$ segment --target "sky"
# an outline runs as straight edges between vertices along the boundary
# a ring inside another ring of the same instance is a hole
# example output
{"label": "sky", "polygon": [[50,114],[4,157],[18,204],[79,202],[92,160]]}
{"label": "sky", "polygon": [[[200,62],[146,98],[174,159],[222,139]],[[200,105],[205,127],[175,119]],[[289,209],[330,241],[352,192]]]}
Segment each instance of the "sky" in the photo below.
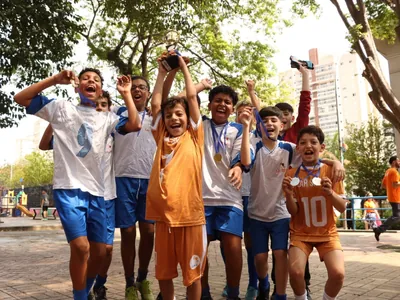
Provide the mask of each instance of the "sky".
{"label": "sky", "polygon": [[[300,59],[308,60],[308,50],[314,48],[318,48],[320,53],[337,55],[349,51],[350,47],[348,41],[345,39],[347,31],[330,1],[320,1],[322,9],[319,19],[312,15],[304,19],[298,19],[292,27],[283,29],[282,33],[277,36],[275,45],[278,51],[273,60],[279,72],[289,69],[290,65],[289,57],[292,55]],[[14,161],[16,157],[16,139],[33,137],[33,125],[37,117],[29,116],[21,120],[18,127],[4,129],[0,129],[0,138],[2,142],[2,147],[0,147],[0,166]],[[80,55],[83,66],[87,61],[85,57]],[[44,130],[47,123],[43,121],[42,129]],[[88,53],[80,49],[79,53]]]}

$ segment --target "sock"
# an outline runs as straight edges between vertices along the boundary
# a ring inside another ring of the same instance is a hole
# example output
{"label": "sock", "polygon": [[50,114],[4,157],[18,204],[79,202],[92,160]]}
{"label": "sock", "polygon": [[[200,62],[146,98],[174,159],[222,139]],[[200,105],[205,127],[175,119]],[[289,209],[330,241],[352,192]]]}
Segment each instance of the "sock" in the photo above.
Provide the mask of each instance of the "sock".
{"label": "sock", "polygon": [[268,275],[264,278],[258,278],[259,282],[259,289],[264,292],[268,290],[270,287],[270,285]]}
{"label": "sock", "polygon": [[227,290],[228,298],[238,298],[239,294],[239,287],[232,287],[228,286]]}
{"label": "sock", "polygon": [[86,290],[86,289],[82,290],[73,290],[73,292],[74,300],[86,300],[88,297]]}
{"label": "sock", "polygon": [[147,270],[145,271],[141,271],[139,268],[138,271],[138,275],[136,280],[137,282],[141,282],[147,278],[148,271]]}
{"label": "sock", "polygon": [[304,294],[300,296],[296,295],[295,296],[295,300],[307,300],[307,293],[305,292]]}
{"label": "sock", "polygon": [[131,276],[125,276],[126,282],[126,288],[128,288],[134,285],[135,280],[134,276],[134,272]]}
{"label": "sock", "polygon": [[221,242],[220,244],[220,251],[222,258],[224,262],[225,265],[225,259],[224,250]]}
{"label": "sock", "polygon": [[94,288],[98,288],[104,286],[107,280],[107,276],[103,277],[99,275],[98,276],[97,274],[95,283]]}
{"label": "sock", "polygon": [[257,274],[254,262],[254,257],[252,253],[252,248],[246,248],[247,254],[247,262],[249,278],[249,286],[253,287],[253,288],[257,289]]}
{"label": "sock", "polygon": [[95,278],[87,278],[86,283],[86,290],[88,296],[95,280]]}
{"label": "sock", "polygon": [[202,297],[205,296],[210,296],[210,287],[208,286],[202,289]]}
{"label": "sock", "polygon": [[282,295],[280,295],[276,294],[275,296],[275,300],[287,300],[287,295],[286,294]]}
{"label": "sock", "polygon": [[334,300],[337,298],[335,297],[331,297],[327,295],[325,291],[324,290],[323,299],[324,300]]}

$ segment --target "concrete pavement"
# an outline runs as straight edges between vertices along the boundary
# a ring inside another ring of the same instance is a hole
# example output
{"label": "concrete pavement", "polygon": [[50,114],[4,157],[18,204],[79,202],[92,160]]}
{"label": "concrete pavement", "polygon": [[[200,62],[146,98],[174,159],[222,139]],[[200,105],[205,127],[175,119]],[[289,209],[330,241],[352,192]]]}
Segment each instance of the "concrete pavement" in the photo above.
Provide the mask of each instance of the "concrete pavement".
{"label": "concrete pavement", "polygon": [[[31,226],[42,226],[46,230],[24,231],[12,231],[0,232],[0,299],[72,299],[72,288],[68,272],[69,250],[63,231],[59,229],[59,221],[34,221]],[[400,251],[400,234],[392,233],[382,234],[380,243],[375,242],[372,232],[341,232],[340,234],[345,253],[346,271],[345,284],[338,299],[400,299]],[[118,230],[116,233],[114,255],[107,284],[109,299],[124,299],[124,279],[120,253],[120,235]],[[220,295],[225,283],[224,265],[220,255],[218,242],[213,242],[210,247],[209,254],[211,291],[214,299],[223,299]],[[315,249],[310,258],[311,278],[311,288],[313,299],[322,299],[322,294],[327,276],[324,264],[319,261],[317,253]],[[241,285],[241,296],[243,299],[247,286],[246,253],[243,247],[243,271]],[[185,291],[179,276],[175,281],[177,299],[184,299]],[[158,286],[154,276],[154,260],[152,259],[149,275],[155,294],[158,294]],[[290,286],[287,287],[288,299],[294,299]],[[0,224],[0,229],[6,227],[8,218],[1,218],[6,223]],[[16,227],[18,221],[13,221]]]}

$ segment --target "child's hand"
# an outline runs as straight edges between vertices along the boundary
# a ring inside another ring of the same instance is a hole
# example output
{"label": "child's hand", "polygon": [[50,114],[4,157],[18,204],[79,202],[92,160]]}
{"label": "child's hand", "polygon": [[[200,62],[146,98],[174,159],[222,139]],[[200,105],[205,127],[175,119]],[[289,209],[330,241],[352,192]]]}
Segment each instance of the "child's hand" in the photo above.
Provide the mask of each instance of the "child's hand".
{"label": "child's hand", "polygon": [[132,82],[131,81],[131,77],[129,76],[124,75],[117,78],[117,89],[121,95],[123,94],[130,93],[131,91]]}
{"label": "child's hand", "polygon": [[282,186],[283,192],[287,195],[292,195],[293,193],[293,186],[291,184],[292,177],[286,175],[283,181]]}
{"label": "child's hand", "polygon": [[203,85],[206,90],[208,90],[212,89],[212,81],[210,79],[206,78],[201,80],[201,84]]}
{"label": "child's hand", "polygon": [[325,177],[321,178],[321,184],[323,191],[324,195],[327,196],[331,196],[333,193],[332,187],[332,183],[330,179],[328,177]]}
{"label": "child's hand", "polygon": [[239,114],[238,118],[238,122],[244,126],[248,128],[251,124],[253,116],[252,112],[252,108],[248,107],[247,107]]}
{"label": "child's hand", "polygon": [[161,62],[163,58],[162,55],[161,57],[157,59],[158,65],[158,73],[160,76],[164,76],[165,77],[168,72],[163,66]]}
{"label": "child's hand", "polygon": [[299,72],[302,73],[303,76],[309,76],[308,69],[300,63],[299,64]]}
{"label": "child's hand", "polygon": [[247,80],[245,81],[247,88],[248,92],[251,93],[249,92],[254,92],[255,86],[255,81],[254,81],[250,79],[251,80]]}
{"label": "child's hand", "polygon": [[62,71],[54,76],[55,85],[56,84],[70,84],[73,82],[75,83],[77,78],[74,73],[73,71],[66,70],[62,70]]}
{"label": "child's hand", "polygon": [[234,186],[237,190],[240,190],[242,183],[242,168],[241,170],[240,166],[234,166],[234,167],[230,169],[228,174],[228,178],[230,178],[230,184]]}

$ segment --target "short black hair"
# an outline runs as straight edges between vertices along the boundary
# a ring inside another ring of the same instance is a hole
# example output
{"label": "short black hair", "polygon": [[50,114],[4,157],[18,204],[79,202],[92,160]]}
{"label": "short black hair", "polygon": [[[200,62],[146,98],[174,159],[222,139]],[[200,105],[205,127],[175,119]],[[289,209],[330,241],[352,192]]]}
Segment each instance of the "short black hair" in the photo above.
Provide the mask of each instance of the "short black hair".
{"label": "short black hair", "polygon": [[102,93],[102,98],[103,98],[107,99],[107,103],[109,108],[110,108],[112,104],[111,97],[108,91],[103,90]]}
{"label": "short black hair", "polygon": [[137,75],[131,75],[131,80],[134,81],[132,80],[137,80],[139,79],[145,81],[148,89],[148,91],[150,91],[150,87],[149,82],[145,77]]}
{"label": "short black hair", "polygon": [[44,188],[42,188],[41,191],[45,191],[47,194],[47,190]]}
{"label": "short black hair", "polygon": [[278,103],[274,106],[278,108],[283,112],[284,111],[288,111],[293,114],[294,112],[294,110],[292,106],[288,103],[282,102],[283,103]]}
{"label": "short black hair", "polygon": [[270,117],[273,116],[278,117],[281,121],[282,117],[282,111],[276,107],[272,106],[268,106],[263,108],[258,112],[262,120],[263,119],[266,117]]}
{"label": "short black hair", "polygon": [[220,85],[218,86],[217,86],[212,89],[211,90],[209,94],[209,102],[212,102],[215,96],[216,95],[220,93],[228,95],[231,97],[233,105],[234,106],[237,104],[238,100],[238,94],[229,86],[224,85]]}
{"label": "short black hair", "polygon": [[104,79],[100,71],[101,70],[99,70],[95,68],[85,68],[79,73],[78,77],[80,79],[83,74],[87,72],[93,72],[97,74],[99,76],[101,80],[101,84],[103,85]]}
{"label": "short black hair", "polygon": [[188,103],[185,97],[178,97],[174,96],[167,99],[161,106],[161,109],[163,120],[165,116],[165,110],[170,108],[174,108],[177,104],[179,104],[183,106],[188,117],[189,117],[189,108]]}
{"label": "short black hair", "polygon": [[303,135],[308,134],[316,136],[320,144],[323,144],[325,136],[321,128],[317,126],[313,125],[310,125],[305,127],[300,130],[297,139],[297,145]]}
{"label": "short black hair", "polygon": [[397,160],[397,156],[392,156],[391,158],[390,156],[389,163],[390,165],[395,161]]}

